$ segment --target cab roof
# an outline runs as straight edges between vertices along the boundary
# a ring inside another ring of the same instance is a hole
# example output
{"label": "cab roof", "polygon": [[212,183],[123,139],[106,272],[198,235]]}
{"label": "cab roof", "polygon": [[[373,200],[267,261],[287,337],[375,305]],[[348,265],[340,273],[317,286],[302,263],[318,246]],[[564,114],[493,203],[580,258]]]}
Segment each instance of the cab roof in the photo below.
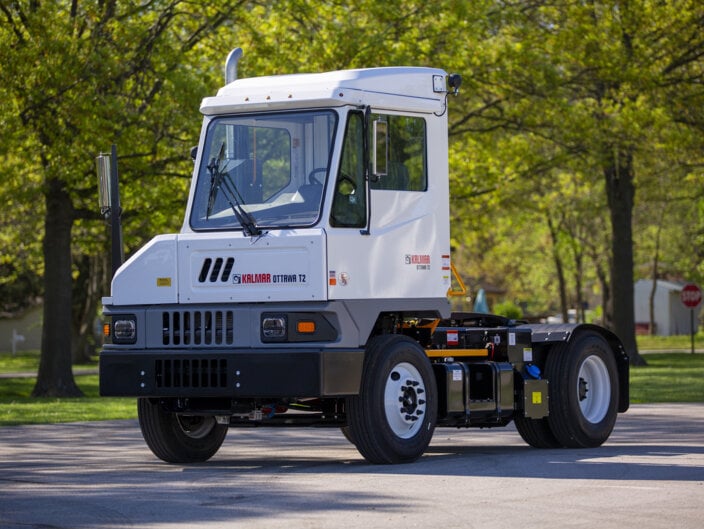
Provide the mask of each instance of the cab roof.
{"label": "cab roof", "polygon": [[447,73],[440,69],[420,67],[385,67],[365,69],[345,70],[321,73],[312,73],[246,78],[238,79],[222,87],[214,97],[207,97],[203,99],[200,109],[203,114],[211,115],[269,109],[273,110],[351,105],[360,106],[368,105],[379,109],[424,112],[437,112],[443,110],[447,91]]}

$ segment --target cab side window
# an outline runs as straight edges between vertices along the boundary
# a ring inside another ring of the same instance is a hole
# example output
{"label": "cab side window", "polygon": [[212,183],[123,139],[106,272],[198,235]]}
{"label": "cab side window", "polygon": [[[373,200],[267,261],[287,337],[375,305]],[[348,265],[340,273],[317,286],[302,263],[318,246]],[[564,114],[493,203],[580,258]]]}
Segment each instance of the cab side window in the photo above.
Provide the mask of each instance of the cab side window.
{"label": "cab side window", "polygon": [[348,118],[340,166],[335,184],[335,189],[331,212],[330,225],[336,227],[362,228],[366,226],[367,213],[366,202],[364,160],[364,115],[360,112],[351,112]]}
{"label": "cab side window", "polygon": [[387,136],[383,151],[376,154],[386,156],[385,162],[380,165],[385,168],[381,174],[372,175],[371,182],[371,189],[414,191],[427,191],[427,155],[426,124],[424,118],[411,116],[372,114],[372,120],[384,123]]}

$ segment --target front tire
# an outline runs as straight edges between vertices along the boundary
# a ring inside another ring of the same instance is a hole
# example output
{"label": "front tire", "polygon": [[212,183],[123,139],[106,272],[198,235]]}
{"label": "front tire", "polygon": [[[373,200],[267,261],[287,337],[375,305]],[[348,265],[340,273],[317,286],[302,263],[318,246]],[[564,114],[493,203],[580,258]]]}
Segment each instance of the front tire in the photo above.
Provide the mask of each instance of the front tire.
{"label": "front tire", "polygon": [[388,464],[412,462],[423,454],[433,436],[437,415],[437,389],[432,367],[424,351],[416,341],[401,335],[386,335],[373,339],[367,348],[361,388],[358,396],[348,398],[347,405],[348,421],[351,437],[360,452],[367,461],[377,464]]}
{"label": "front tire", "polygon": [[609,438],[615,424],[619,397],[617,367],[613,353],[604,338],[594,332],[585,332],[576,336],[574,342],[548,354],[545,371],[549,381],[550,413],[548,419],[550,429],[557,440],[562,446],[570,448],[587,448],[600,446]]}
{"label": "front tire", "polygon": [[218,451],[224,440],[228,430],[228,425],[218,424],[213,416],[198,416],[182,414],[166,411],[158,401],[140,397],[138,401],[138,417],[141,430],[147,445],[156,456],[166,462],[173,463],[193,463],[207,461]]}

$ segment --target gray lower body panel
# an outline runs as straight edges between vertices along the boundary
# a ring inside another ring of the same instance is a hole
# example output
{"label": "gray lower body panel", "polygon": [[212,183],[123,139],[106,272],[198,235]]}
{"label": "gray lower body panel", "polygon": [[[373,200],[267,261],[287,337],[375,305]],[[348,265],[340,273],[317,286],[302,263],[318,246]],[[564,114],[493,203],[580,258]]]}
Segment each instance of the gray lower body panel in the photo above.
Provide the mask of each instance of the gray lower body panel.
{"label": "gray lower body panel", "polygon": [[112,351],[107,349],[102,351],[100,359],[100,393],[104,396],[163,397],[193,398],[210,397],[240,398],[331,397],[358,394],[364,355],[363,349],[344,350],[340,349],[254,349],[213,351],[181,350]]}

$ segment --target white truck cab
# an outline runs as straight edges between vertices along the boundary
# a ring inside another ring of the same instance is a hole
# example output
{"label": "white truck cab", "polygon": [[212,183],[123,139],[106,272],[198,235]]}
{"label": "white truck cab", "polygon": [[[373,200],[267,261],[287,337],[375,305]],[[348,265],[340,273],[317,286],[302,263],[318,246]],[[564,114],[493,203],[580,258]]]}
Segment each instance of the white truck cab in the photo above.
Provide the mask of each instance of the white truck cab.
{"label": "white truck cab", "polygon": [[598,445],[608,437],[618,411],[627,409],[627,359],[616,337],[601,328],[574,325],[546,330],[486,315],[450,314],[447,296],[451,281],[448,173],[447,98],[459,88],[459,77],[434,68],[392,67],[229,80],[216,96],[203,99],[201,109],[204,119],[184,221],[180,233],[157,236],[120,267],[113,279],[111,296],[103,299],[109,337],[101,354],[101,394],[138,396],[140,423],[147,444],[159,458],[172,462],[202,461],[217,452],[229,426],[258,424],[338,426],[371,463],[408,462],[422,455],[436,426],[502,426],[514,420],[530,445],[574,445],[573,419],[561,417],[558,427],[547,426],[549,387],[542,370],[568,370],[550,366],[550,352],[570,343],[579,360],[569,363],[570,383],[580,396],[569,412],[588,417],[596,426],[579,429],[578,445]]}
{"label": "white truck cab", "polygon": [[[402,300],[407,309],[412,298],[439,311],[447,307],[446,294],[450,283],[449,213],[447,150],[446,76],[444,71],[426,68],[381,68],[364,70],[241,79],[231,82],[201,104],[204,121],[187,210],[180,234],[155,239],[117,272],[113,282],[113,303],[167,303],[292,302],[340,300]],[[377,155],[367,173],[367,144],[370,140]]]}

